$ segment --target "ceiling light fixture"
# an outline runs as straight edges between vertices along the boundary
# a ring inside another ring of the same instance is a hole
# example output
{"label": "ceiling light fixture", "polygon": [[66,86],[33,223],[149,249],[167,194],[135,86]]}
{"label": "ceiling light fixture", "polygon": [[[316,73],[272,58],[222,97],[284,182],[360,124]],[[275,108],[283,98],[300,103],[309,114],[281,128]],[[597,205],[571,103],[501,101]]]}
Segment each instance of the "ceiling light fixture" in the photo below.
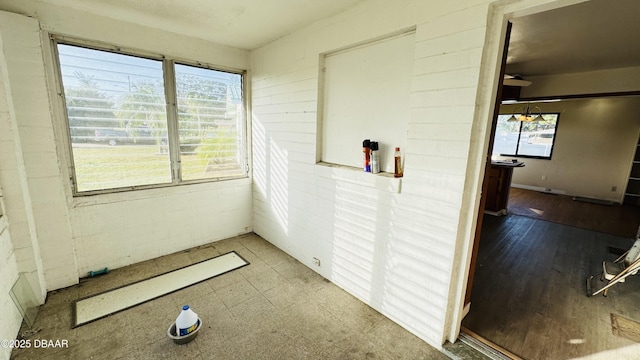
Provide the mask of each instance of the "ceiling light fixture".
{"label": "ceiling light fixture", "polygon": [[[531,107],[527,104],[519,108],[515,108],[515,109],[511,117],[506,121],[521,121],[526,122],[539,121],[543,121],[545,120],[542,116],[540,107],[537,106]],[[532,114],[532,110],[537,110],[538,110],[533,113]],[[515,115],[518,114],[518,116]]]}

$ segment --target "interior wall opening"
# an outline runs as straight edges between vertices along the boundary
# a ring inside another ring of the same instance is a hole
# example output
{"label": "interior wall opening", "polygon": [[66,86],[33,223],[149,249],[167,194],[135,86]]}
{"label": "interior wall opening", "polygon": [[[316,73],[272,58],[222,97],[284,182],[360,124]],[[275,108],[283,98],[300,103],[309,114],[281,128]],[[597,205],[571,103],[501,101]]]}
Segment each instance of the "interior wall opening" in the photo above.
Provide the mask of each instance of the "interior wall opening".
{"label": "interior wall opening", "polygon": [[[561,118],[556,129],[553,155],[546,159],[511,156],[499,156],[493,160],[522,162],[527,170],[545,169],[540,163],[550,164],[566,152],[575,158],[552,174],[538,173],[537,183],[516,187],[506,186],[505,212],[484,214],[487,191],[483,190],[474,251],[467,295],[471,307],[461,326],[498,346],[524,358],[565,358],[600,353],[608,349],[620,353],[634,344],[630,339],[612,333],[614,315],[630,315],[637,311],[638,295],[634,294],[640,284],[636,278],[617,288],[603,302],[586,296],[585,279],[591,274],[601,271],[602,262],[631,246],[640,221],[639,213],[626,192],[629,187],[640,125],[634,121],[623,124],[604,123],[606,115],[580,113],[581,109],[608,104],[609,122],[618,117],[617,112],[624,107],[635,109],[640,103],[637,84],[608,91],[587,82],[575,85],[578,92],[542,94],[523,90],[522,84],[535,79],[544,80],[540,73],[528,77],[524,74],[513,73],[514,68],[525,72],[527,65],[511,66],[514,45],[532,47],[532,36],[541,43],[546,39],[540,31],[526,26],[536,14],[511,19],[518,35],[505,41],[506,58],[499,77],[521,84],[513,96],[513,86],[500,86],[498,98],[517,101],[512,105],[496,104],[487,162],[490,170],[498,115],[515,114],[514,107],[539,106],[542,113],[557,111]],[[605,190],[589,192],[577,185],[570,189],[545,185],[557,178],[571,178],[582,171],[590,170],[591,176],[583,176],[581,183],[597,183],[600,173],[612,172],[592,164],[597,163],[598,154],[576,151],[582,146],[597,146],[586,139],[598,132],[608,148],[620,145],[621,156],[609,157],[622,175]],[[583,15],[605,5],[601,0],[545,11],[550,20],[571,12]],[[620,137],[599,130],[598,126],[605,124],[629,135],[622,147]],[[618,41],[613,39],[618,33],[609,29],[599,41]],[[509,184],[523,185],[523,176],[508,177]],[[560,48],[564,37],[555,32],[553,39]],[[540,138],[537,143],[522,139],[526,145],[548,145]],[[571,165],[583,162],[591,164],[572,169]],[[615,9],[608,9],[607,15],[615,16]],[[511,168],[512,176],[518,172],[519,168]],[[558,77],[568,78],[563,74],[549,74]],[[491,172],[485,171],[486,183]],[[558,102],[547,102],[551,99],[563,100]]]}

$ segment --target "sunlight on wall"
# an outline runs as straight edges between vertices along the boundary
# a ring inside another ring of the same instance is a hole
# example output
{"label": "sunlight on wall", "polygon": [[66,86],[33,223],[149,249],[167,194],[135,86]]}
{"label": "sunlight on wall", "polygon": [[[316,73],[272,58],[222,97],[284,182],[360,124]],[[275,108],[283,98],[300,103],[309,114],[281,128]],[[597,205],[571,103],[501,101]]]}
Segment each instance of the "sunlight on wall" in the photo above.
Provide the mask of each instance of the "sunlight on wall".
{"label": "sunlight on wall", "polygon": [[252,119],[252,139],[253,145],[252,149],[253,165],[253,177],[254,183],[257,187],[260,194],[263,198],[266,198],[266,191],[267,173],[266,169],[267,163],[266,149],[265,130],[260,121],[254,116]]}
{"label": "sunlight on wall", "polygon": [[332,277],[336,283],[344,284],[359,298],[370,300],[372,287],[374,266],[373,260],[375,256],[377,204],[378,200],[375,191],[364,191],[362,187],[354,184],[336,181],[335,202],[335,214]]}
{"label": "sunlight on wall", "polygon": [[[400,322],[416,333],[441,333],[445,315],[441,310],[447,306],[447,299],[440,294],[446,294],[449,284],[451,264],[445,260],[452,258],[448,246],[450,235],[456,231],[456,225],[446,221],[452,211],[443,207],[442,214],[427,216],[409,199],[405,198],[409,203],[403,203],[398,179],[382,177],[339,166],[322,166],[316,169],[331,187],[325,187],[324,197],[330,198],[333,224],[331,231],[331,280],[395,321]],[[428,339],[435,343],[442,339]]]}
{"label": "sunlight on wall", "polygon": [[289,233],[288,232],[288,156],[287,151],[281,148],[274,140],[269,138],[263,125],[258,118],[254,116],[252,122],[253,154],[253,173],[254,183],[258,191],[264,202],[269,204],[276,218],[278,223],[285,234]]}
{"label": "sunlight on wall", "polygon": [[275,141],[271,138],[270,143],[270,156],[269,169],[271,173],[269,177],[270,181],[270,187],[267,195],[270,199],[271,207],[275,214],[279,223],[286,235],[288,232],[288,161],[287,151],[279,147]]}
{"label": "sunlight on wall", "polygon": [[[437,309],[445,308],[447,300],[441,296],[437,296],[448,286],[450,264],[446,261],[450,256],[434,246],[440,240],[440,236],[448,230],[444,222],[440,223],[440,229],[434,227],[432,232],[427,233],[423,230],[425,218],[419,214],[408,210],[396,201],[392,201],[391,224],[389,235],[389,240],[386,245],[387,258],[384,281],[385,290],[381,305],[383,311],[393,318],[403,322],[412,328],[424,331],[424,326],[432,326],[437,329],[444,321],[444,314]],[[424,293],[432,293],[433,296],[425,297]]]}

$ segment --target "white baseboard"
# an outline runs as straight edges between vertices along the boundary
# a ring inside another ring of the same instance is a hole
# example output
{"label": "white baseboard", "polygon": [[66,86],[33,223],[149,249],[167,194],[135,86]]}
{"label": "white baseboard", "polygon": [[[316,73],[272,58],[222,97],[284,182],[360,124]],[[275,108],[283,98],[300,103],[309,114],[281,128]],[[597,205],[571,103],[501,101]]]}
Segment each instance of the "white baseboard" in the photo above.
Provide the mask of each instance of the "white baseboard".
{"label": "white baseboard", "polygon": [[547,188],[542,187],[511,183],[511,187],[541,192],[546,193],[571,196],[578,197],[592,198],[596,200],[609,201],[618,204],[622,204],[622,200],[618,199],[614,199],[608,198],[604,199],[596,198],[591,197],[572,194],[567,194],[566,191],[562,190]]}
{"label": "white baseboard", "polygon": [[507,211],[506,209],[502,209],[504,210],[496,211],[484,210],[484,213],[489,215],[496,216],[500,216],[507,215]]}
{"label": "white baseboard", "polygon": [[512,183],[511,186],[517,188],[528,190],[536,191],[545,193],[549,193],[562,195],[566,195],[566,191],[557,189],[546,188],[542,187],[519,184],[516,184]]}

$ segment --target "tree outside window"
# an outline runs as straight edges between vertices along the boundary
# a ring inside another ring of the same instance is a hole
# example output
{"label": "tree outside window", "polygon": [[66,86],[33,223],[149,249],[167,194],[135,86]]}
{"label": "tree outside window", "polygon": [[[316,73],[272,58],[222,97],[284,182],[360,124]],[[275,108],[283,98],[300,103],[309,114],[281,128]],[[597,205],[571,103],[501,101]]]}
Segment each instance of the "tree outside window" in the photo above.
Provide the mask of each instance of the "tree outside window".
{"label": "tree outside window", "polygon": [[[242,74],[177,63],[166,59],[154,59],[70,44],[56,43],[61,81],[64,90],[68,130],[71,145],[75,194],[94,193],[98,191],[127,190],[142,187],[242,177],[246,176]],[[168,64],[174,69],[170,75],[164,72]]]}

